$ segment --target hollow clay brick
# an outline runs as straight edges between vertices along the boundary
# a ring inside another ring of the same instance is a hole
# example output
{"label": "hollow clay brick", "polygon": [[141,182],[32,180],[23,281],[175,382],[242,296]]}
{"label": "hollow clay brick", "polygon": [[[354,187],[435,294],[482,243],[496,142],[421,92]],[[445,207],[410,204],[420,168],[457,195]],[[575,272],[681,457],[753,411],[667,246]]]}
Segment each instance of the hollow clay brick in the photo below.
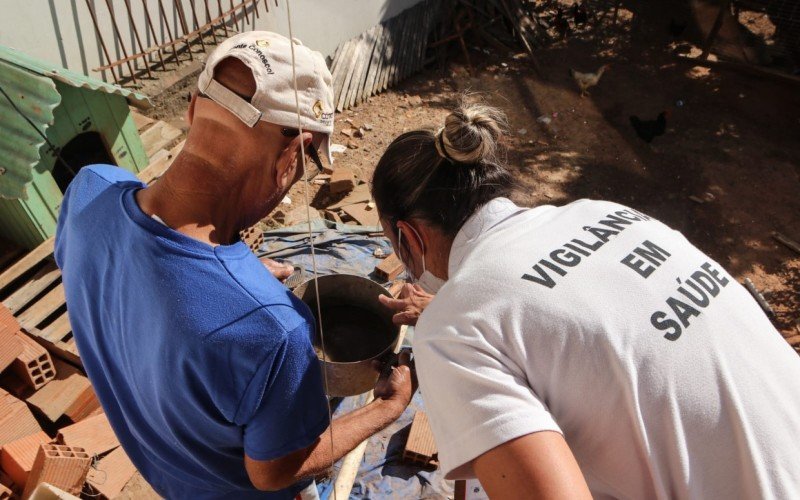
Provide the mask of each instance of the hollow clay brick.
{"label": "hollow clay brick", "polygon": [[425,466],[430,464],[437,454],[437,449],[429,423],[427,416],[424,412],[418,411],[414,417],[403,456],[404,460],[419,464]]}
{"label": "hollow clay brick", "polygon": [[42,387],[55,377],[56,373],[55,367],[49,354],[43,347],[23,333],[19,332],[16,336],[22,344],[22,352],[14,361],[11,365],[11,370],[27,385],[36,390]]}
{"label": "hollow clay brick", "polygon": [[12,313],[7,307],[0,303],[0,334],[4,331],[9,331],[13,334],[20,330],[20,326],[17,320]]}
{"label": "hollow clay brick", "polygon": [[90,456],[103,454],[120,445],[105,414],[101,413],[61,429],[58,434],[58,442],[69,446],[80,447],[84,449]]}
{"label": "hollow clay brick", "polygon": [[26,404],[12,395],[0,389],[0,448],[5,444],[35,433],[41,431],[41,429],[37,421]]}
{"label": "hollow clay brick", "polygon": [[124,487],[130,480],[136,472],[136,468],[130,460],[122,447],[118,447],[96,463],[94,468],[90,469],[87,479],[88,483],[98,492],[108,499],[117,497]]}
{"label": "hollow clay brick", "polygon": [[40,445],[48,443],[52,440],[46,433],[40,431],[36,433],[19,439],[4,445],[0,454],[0,466],[3,470],[11,479],[14,484],[21,489],[25,486],[29,474],[32,468]]}
{"label": "hollow clay brick", "polygon": [[23,500],[29,497],[40,483],[47,483],[74,495],[80,494],[92,461],[91,457],[81,448],[52,444],[43,444],[39,448],[22,496]]}
{"label": "hollow clay brick", "polygon": [[23,347],[15,332],[8,328],[4,328],[0,324],[0,373],[4,370],[14,362],[14,361],[22,352]]}
{"label": "hollow clay brick", "polygon": [[[25,400],[35,408],[51,422],[56,422],[63,414],[71,414],[70,419],[74,421],[79,420],[93,411],[97,406],[92,407],[91,399],[94,394],[89,381],[78,369],[63,361],[56,359],[54,363],[56,377]],[[84,399],[89,408],[82,408],[81,404]],[[76,419],[72,416],[81,417]]]}

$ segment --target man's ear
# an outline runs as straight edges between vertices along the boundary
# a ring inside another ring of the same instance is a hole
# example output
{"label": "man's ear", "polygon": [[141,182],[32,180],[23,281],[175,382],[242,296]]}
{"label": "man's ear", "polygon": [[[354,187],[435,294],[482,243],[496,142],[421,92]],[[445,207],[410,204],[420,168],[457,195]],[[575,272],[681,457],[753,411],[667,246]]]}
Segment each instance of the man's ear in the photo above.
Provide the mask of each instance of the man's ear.
{"label": "man's ear", "polygon": [[188,126],[191,126],[193,120],[196,102],[197,101],[199,92],[196,89],[191,95],[189,106],[185,114],[184,118]]}
{"label": "man's ear", "polygon": [[280,153],[277,159],[275,171],[275,183],[279,190],[288,190],[295,181],[300,167],[297,160],[298,153],[300,146],[300,140],[302,139],[298,136],[293,139]]}

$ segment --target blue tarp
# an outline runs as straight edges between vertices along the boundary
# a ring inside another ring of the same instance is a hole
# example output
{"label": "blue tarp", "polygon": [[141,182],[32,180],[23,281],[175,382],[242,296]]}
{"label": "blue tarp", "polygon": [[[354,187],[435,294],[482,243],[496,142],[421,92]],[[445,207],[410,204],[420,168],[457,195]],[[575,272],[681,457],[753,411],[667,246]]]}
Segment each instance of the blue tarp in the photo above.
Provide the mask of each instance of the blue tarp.
{"label": "blue tarp", "polygon": [[[350,496],[351,499],[444,499],[453,497],[453,482],[445,481],[440,470],[430,470],[402,463],[402,455],[414,414],[419,410],[424,410],[422,396],[418,391],[400,419],[370,439]],[[393,251],[389,241],[381,235],[380,227],[374,228],[336,224],[328,221],[316,220],[312,224],[317,271],[320,275],[344,273],[365,276],[385,285],[373,275],[374,266],[381,260],[373,255],[379,247],[387,255]],[[289,262],[304,269],[309,277],[313,276],[309,229],[307,223],[266,232],[264,242],[256,253],[260,257],[265,256],[275,260]],[[366,395],[334,399],[331,403],[334,410],[334,418],[363,406]],[[333,499],[332,480],[318,482],[319,493],[322,499]],[[413,329],[409,328],[405,343],[410,344],[413,339]],[[339,464],[334,467],[333,479],[337,476]]]}

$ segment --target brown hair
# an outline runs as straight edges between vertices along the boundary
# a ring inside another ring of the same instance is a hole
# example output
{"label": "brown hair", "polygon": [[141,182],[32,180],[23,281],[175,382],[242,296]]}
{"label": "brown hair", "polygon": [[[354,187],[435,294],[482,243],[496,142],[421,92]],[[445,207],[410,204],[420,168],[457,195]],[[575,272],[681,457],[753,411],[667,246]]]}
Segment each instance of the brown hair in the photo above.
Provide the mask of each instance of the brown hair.
{"label": "brown hair", "polygon": [[454,236],[465,222],[478,208],[496,197],[509,196],[513,186],[513,178],[505,164],[504,151],[499,142],[507,126],[505,115],[500,109],[478,104],[462,104],[446,117],[444,127],[435,132],[428,130],[418,130],[402,134],[391,143],[379,161],[372,179],[372,195],[380,214],[394,226],[400,220],[419,218],[436,226],[448,236]]}

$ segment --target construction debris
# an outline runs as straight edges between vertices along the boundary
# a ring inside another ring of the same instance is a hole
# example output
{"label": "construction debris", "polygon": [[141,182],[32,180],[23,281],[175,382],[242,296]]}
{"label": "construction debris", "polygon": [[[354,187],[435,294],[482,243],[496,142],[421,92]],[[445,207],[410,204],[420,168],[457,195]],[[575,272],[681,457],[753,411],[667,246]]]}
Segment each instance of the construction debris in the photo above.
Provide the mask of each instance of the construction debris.
{"label": "construction debris", "polygon": [[799,254],[800,254],[800,244],[784,235],[778,232],[774,232],[772,235],[774,239]]}
{"label": "construction debris", "polygon": [[135,467],[127,455],[121,447],[118,447],[99,461],[89,472],[87,479],[88,484],[101,495],[108,499],[115,498],[136,472]]}
{"label": "construction debris", "polygon": [[775,315],[774,311],[772,308],[763,296],[757,289],[753,283],[749,278],[744,278],[744,285],[760,306],[769,317],[774,317]]}
{"label": "construction debris", "polygon": [[378,264],[375,268],[374,272],[376,276],[385,281],[392,281],[403,272],[405,268],[403,264],[397,256],[396,253],[392,253]]}
{"label": "construction debris", "polygon": [[336,167],[331,176],[329,186],[331,194],[337,194],[349,192],[353,190],[355,186],[355,177],[352,171],[346,167]]}
{"label": "construction debris", "polygon": [[342,208],[342,211],[360,225],[365,226],[380,226],[379,216],[377,210],[368,203],[359,203],[357,204],[349,205]]}
{"label": "construction debris", "polygon": [[25,487],[29,474],[33,467],[40,445],[49,443],[52,439],[42,430],[4,445],[0,454],[0,466],[17,488],[22,489]]}
{"label": "construction debris", "polygon": [[100,414],[90,417],[79,422],[63,428],[58,433],[57,441],[62,444],[84,448],[86,452],[92,455],[101,455],[119,446],[119,442],[105,414],[100,412]]}
{"label": "construction debris", "polygon": [[0,447],[21,438],[41,431],[39,424],[26,404],[4,390],[0,389]]}

